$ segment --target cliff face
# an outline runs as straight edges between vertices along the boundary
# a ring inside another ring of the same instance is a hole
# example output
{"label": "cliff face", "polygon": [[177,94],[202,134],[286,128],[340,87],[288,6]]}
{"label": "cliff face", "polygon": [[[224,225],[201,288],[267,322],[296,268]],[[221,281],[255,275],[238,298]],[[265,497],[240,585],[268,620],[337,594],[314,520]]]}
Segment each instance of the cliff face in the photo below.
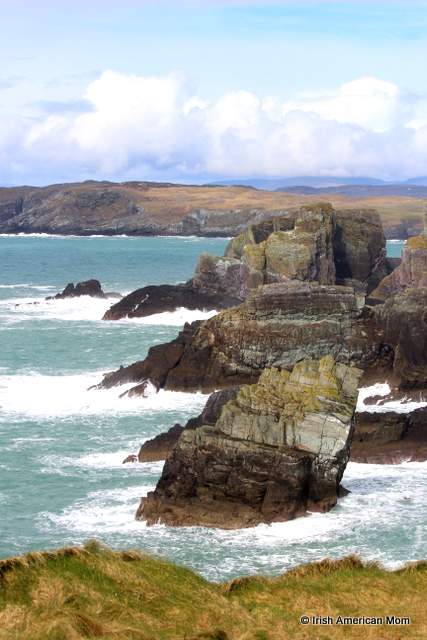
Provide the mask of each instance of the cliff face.
{"label": "cliff face", "polygon": [[401,292],[409,288],[423,288],[427,287],[427,238],[424,234],[409,239],[405,242],[400,265],[390,274],[383,279],[372,293],[373,297],[385,300],[391,295]]}
{"label": "cliff face", "polygon": [[152,524],[159,521],[173,525],[200,525],[230,528],[255,525],[261,522],[287,520],[303,514],[308,510],[328,510],[336,503],[340,481],[348,459],[353,414],[357,395],[357,384],[362,371],[335,362],[330,355],[318,360],[304,360],[295,365],[292,372],[265,369],[256,385],[243,385],[235,398],[225,404],[214,427],[204,425],[194,430],[185,430],[168,458],[156,490],[143,499],[137,515]]}

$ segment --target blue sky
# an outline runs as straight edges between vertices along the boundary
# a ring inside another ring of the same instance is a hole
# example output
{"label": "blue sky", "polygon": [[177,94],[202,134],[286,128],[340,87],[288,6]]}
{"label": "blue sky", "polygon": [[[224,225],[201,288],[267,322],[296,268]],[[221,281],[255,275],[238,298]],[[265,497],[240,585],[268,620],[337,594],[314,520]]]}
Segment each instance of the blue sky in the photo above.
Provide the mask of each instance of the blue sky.
{"label": "blue sky", "polygon": [[[368,2],[324,1],[300,2],[190,1],[171,2],[117,1],[10,2],[0,0],[0,53],[3,64],[0,79],[0,183],[35,182],[100,177],[123,179],[130,177],[203,179],[207,176],[284,175],[340,172],[344,175],[373,173],[392,179],[427,172],[423,162],[427,92],[425,70],[427,55],[427,3],[420,1]],[[146,101],[155,102],[152,86],[136,79],[153,78],[164,79],[156,85],[160,112],[166,84],[172,82],[174,92],[167,113],[156,113],[152,103],[147,116]],[[325,138],[330,137],[334,153],[329,150],[323,164],[303,155],[304,143],[313,154],[323,148]],[[159,144],[154,143],[151,130],[134,141],[132,118],[137,129],[159,127]],[[408,157],[385,159],[385,153],[398,154],[399,144],[408,148]],[[119,89],[133,106],[133,112],[116,103]],[[363,109],[372,102],[373,112],[359,119],[357,100]],[[196,100],[196,108],[182,120],[182,112]],[[290,162],[279,161],[279,143]],[[103,142],[110,127],[115,128],[109,144]],[[350,155],[358,153],[365,162],[356,163]],[[365,78],[375,78],[378,84],[359,82]],[[349,103],[354,116],[345,118]],[[111,162],[111,153],[118,153],[117,161]],[[264,106],[275,100],[275,109]],[[260,160],[256,161],[258,143]]]}

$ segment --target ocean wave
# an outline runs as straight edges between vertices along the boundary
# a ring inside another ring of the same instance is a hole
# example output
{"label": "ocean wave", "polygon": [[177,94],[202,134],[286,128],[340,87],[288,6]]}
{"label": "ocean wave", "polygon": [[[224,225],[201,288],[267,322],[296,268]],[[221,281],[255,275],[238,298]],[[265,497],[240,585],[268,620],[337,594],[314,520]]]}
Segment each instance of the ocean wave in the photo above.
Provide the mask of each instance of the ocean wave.
{"label": "ocean wave", "polygon": [[84,500],[78,501],[59,514],[49,513],[41,513],[38,519],[40,528],[52,526],[64,528],[68,531],[87,534],[112,533],[119,532],[126,533],[139,531],[146,525],[135,520],[135,514],[140,498],[154,488],[153,486],[142,485],[118,490],[90,492]]}
{"label": "ocean wave", "polygon": [[[416,401],[404,396],[401,398],[393,398],[387,399],[387,396],[391,393],[391,389],[388,383],[375,383],[374,385],[360,388],[357,402],[356,411],[359,412],[382,413],[393,411],[397,413],[409,413],[419,408],[427,406],[427,401]],[[374,404],[369,404],[367,400],[377,396],[381,397]]]}
{"label": "ocean wave", "polygon": [[18,283],[14,284],[0,284],[0,289],[33,289],[42,291],[55,289],[53,285],[36,285],[28,283]]}
{"label": "ocean wave", "polygon": [[[96,298],[89,296],[81,296],[74,298],[47,300],[43,297],[26,297],[20,296],[0,300],[1,321],[5,324],[15,324],[32,320],[87,321],[102,321],[103,316],[110,307],[117,302],[117,298]],[[112,322],[117,323],[138,323],[142,325],[169,326],[182,326],[187,322],[207,319],[217,314],[216,310],[207,311],[198,309],[190,310],[181,306],[173,311],[154,314],[141,318],[125,318]],[[30,288],[42,291],[48,291],[56,288],[45,285],[3,285],[4,288],[13,289]]]}
{"label": "ocean wave", "polygon": [[190,411],[196,414],[204,407],[207,396],[201,393],[187,393],[161,390],[146,397],[120,397],[120,395],[133,386],[133,383],[106,390],[87,390],[90,386],[97,384],[102,377],[102,372],[68,375],[43,375],[36,372],[23,375],[0,375],[0,406],[4,415],[8,418],[50,418],[59,417],[65,419],[76,415],[119,414],[135,414],[142,417],[146,413],[183,411],[185,415]]}
{"label": "ocean wave", "polygon": [[102,299],[89,296],[81,296],[77,298],[71,298],[51,300],[47,300],[43,297],[17,297],[5,299],[0,301],[0,309],[2,313],[2,321],[11,324],[23,322],[36,319],[40,320],[81,321],[101,321],[104,314],[111,305],[118,301],[116,298],[110,298]]}
{"label": "ocean wave", "polygon": [[143,325],[168,326],[182,326],[186,323],[191,323],[197,320],[205,320],[217,315],[218,311],[214,310],[206,311],[197,309],[195,310],[190,310],[184,307],[180,307],[173,311],[160,313],[140,318],[126,318],[113,322],[135,322]]}
{"label": "ocean wave", "polygon": [[263,524],[248,529],[228,530],[197,527],[178,528],[161,525],[147,527],[145,523],[134,519],[140,498],[153,488],[154,476],[141,474],[141,485],[116,489],[94,491],[57,513],[42,513],[39,519],[40,528],[49,528],[59,535],[73,535],[82,540],[90,534],[121,547],[129,542],[128,534],[132,533],[132,544],[137,544],[147,550],[167,555],[194,568],[210,579],[217,579],[250,573],[279,573],[290,567],[325,557],[341,557],[355,552],[366,559],[378,559],[390,568],[406,561],[426,557],[426,527],[423,510],[425,498],[424,486],[427,479],[427,463],[406,463],[399,465],[373,465],[349,463],[344,476],[344,485],[352,491],[347,497],[340,499],[338,505],[328,513],[316,513],[283,523]]}

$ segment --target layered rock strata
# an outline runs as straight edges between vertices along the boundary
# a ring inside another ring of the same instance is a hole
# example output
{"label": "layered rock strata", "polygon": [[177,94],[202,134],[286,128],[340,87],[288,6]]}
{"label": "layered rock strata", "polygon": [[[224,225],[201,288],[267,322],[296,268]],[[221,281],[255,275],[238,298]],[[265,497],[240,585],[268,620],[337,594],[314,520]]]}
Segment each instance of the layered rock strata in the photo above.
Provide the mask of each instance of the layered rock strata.
{"label": "layered rock strata", "polygon": [[290,369],[299,361],[306,358],[319,358],[331,353],[338,362],[367,366],[376,359],[378,346],[374,333],[369,324],[371,312],[363,306],[364,298],[355,294],[353,288],[333,285],[321,285],[293,281],[286,283],[266,285],[253,291],[242,305],[222,312],[209,320],[186,325],[177,338],[169,343],[152,347],[145,360],[120,369],[104,377],[100,387],[107,388],[130,382],[140,383],[130,393],[142,393],[148,380],[158,388],[185,391],[201,390],[208,392],[221,388],[255,382],[265,367]]}
{"label": "layered rock strata", "polygon": [[291,373],[272,368],[264,370],[258,383],[241,387],[235,398],[224,405],[214,426],[206,425],[183,431],[177,444],[166,461],[162,476],[155,490],[142,500],[137,516],[151,524],[162,522],[171,525],[199,525],[232,528],[291,519],[313,510],[325,511],[336,505],[341,479],[348,459],[360,369],[337,363],[330,355],[318,360],[304,360],[295,365]]}
{"label": "layered rock strata", "polygon": [[394,294],[402,292],[409,288],[427,288],[427,238],[424,234],[406,240],[402,255],[401,264],[388,275],[380,282],[378,286],[372,293],[372,297],[385,300]]}

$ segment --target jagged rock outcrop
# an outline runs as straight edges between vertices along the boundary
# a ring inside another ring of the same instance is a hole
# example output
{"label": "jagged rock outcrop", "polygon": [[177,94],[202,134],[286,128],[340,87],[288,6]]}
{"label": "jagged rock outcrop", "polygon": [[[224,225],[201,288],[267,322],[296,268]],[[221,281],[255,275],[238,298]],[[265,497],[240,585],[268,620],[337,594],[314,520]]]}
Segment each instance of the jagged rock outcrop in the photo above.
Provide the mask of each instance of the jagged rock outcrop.
{"label": "jagged rock outcrop", "polygon": [[313,510],[325,511],[336,505],[340,483],[348,458],[360,370],[335,362],[331,355],[318,360],[304,360],[295,365],[291,373],[274,369],[265,369],[256,385],[243,385],[235,398],[224,405],[215,426],[204,425],[193,430],[184,430],[176,446],[166,461],[161,478],[155,490],[142,500],[136,516],[152,524],[161,522],[171,525],[197,525],[233,528],[291,519]]}
{"label": "jagged rock outcrop", "polygon": [[350,284],[362,292],[369,292],[389,271],[385,250],[385,239],[378,213],[369,210],[335,211],[329,203],[320,203],[303,207],[298,212],[249,226],[245,231],[230,242],[223,257],[201,254],[193,278],[183,285],[165,285],[145,287],[133,292],[111,307],[104,316],[104,320],[114,320],[126,316],[132,317],[149,315],[163,311],[170,311],[182,306],[192,309],[218,310],[228,308],[245,300],[250,291],[262,285],[292,280],[311,281],[323,284]]}
{"label": "jagged rock outcrop", "polygon": [[364,366],[376,359],[378,344],[369,323],[371,311],[363,308],[364,298],[359,296],[349,287],[290,281],[292,282],[266,285],[253,291],[242,305],[222,312],[209,320],[186,325],[176,339],[166,344],[153,346],[144,361],[120,369],[104,377],[100,387],[106,388],[130,382],[140,383],[130,393],[140,393],[148,379],[158,388],[189,391],[201,390],[208,392],[221,388],[255,382],[265,367],[291,369],[295,363],[305,358],[319,358],[331,353],[340,362]]}
{"label": "jagged rock outcrop", "polygon": [[159,434],[142,445],[139,451],[138,458],[139,462],[150,462],[166,459],[177,443],[184,429],[194,429],[204,424],[213,426],[216,422],[224,405],[238,394],[238,388],[229,388],[214,393],[210,395],[202,412],[197,416],[188,420],[184,427],[177,423],[167,431]]}
{"label": "jagged rock outcrop", "polygon": [[379,214],[375,210],[363,209],[356,209],[352,210],[339,210],[335,211],[334,257],[336,272],[336,283],[347,284],[352,283],[363,289],[369,294],[390,271],[390,264],[387,260],[385,238]]}
{"label": "jagged rock outcrop", "polygon": [[381,412],[377,411],[356,413],[355,420],[355,428],[351,450],[351,460],[358,462],[382,464],[400,463],[406,461],[427,461],[427,407],[421,407],[409,413],[400,413],[393,411]]}
{"label": "jagged rock outcrop", "polygon": [[99,281],[95,279],[89,279],[91,280],[79,282],[75,285],[72,283],[67,284],[63,291],[53,296],[47,297],[46,300],[71,298],[83,296],[87,296],[99,298],[116,297],[121,297],[120,294],[113,292],[104,292]]}
{"label": "jagged rock outcrop", "polygon": [[405,242],[400,265],[390,274],[385,277],[371,295],[376,298],[385,300],[391,295],[402,292],[406,289],[427,287],[427,238],[424,234],[409,239]]}

